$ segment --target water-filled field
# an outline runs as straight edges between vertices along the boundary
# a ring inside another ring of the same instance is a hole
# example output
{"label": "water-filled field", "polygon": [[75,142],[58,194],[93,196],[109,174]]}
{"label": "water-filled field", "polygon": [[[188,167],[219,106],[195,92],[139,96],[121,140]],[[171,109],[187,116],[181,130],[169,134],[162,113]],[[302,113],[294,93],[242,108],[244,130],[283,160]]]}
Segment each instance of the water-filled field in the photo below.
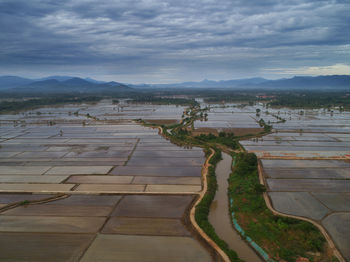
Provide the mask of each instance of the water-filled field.
{"label": "water-filled field", "polygon": [[[104,261],[137,261],[140,256],[146,256],[146,261],[163,260],[168,260],[169,253],[173,255],[168,261],[192,260],[211,261],[211,255],[192,236],[191,232],[181,218],[193,200],[193,196],[177,196],[173,195],[163,196],[122,196],[74,195],[63,199],[40,204],[19,207],[0,213],[0,241],[1,245],[0,260],[7,260],[10,256],[11,260],[40,261],[76,261],[80,259],[84,261],[94,261],[102,259]],[[1,194],[0,203],[5,204],[28,199],[45,199],[48,195]],[[21,245],[20,253],[17,247]],[[156,244],[157,248],[152,247]]]}
{"label": "water-filled field", "polygon": [[273,206],[278,211],[287,214],[309,218],[317,222],[325,228],[332,238],[346,260],[350,258],[348,250],[350,243],[349,219],[350,211],[349,205],[350,197],[350,163],[342,160],[278,160],[262,159],[263,170],[269,196]]}
{"label": "water-filled field", "polygon": [[[350,242],[349,220],[350,168],[350,112],[341,112],[337,110],[316,109],[312,110],[279,108],[281,109],[271,109],[259,105],[251,107],[244,107],[240,109],[240,116],[245,115],[248,122],[253,118],[257,121],[262,118],[274,127],[270,134],[256,138],[247,139],[240,142],[247,151],[255,153],[261,160],[263,171],[264,179],[273,208],[282,213],[309,218],[317,222],[325,228],[346,260],[350,260],[349,246]],[[259,117],[256,114],[256,108],[260,109]],[[218,111],[227,111],[232,108],[225,108]],[[247,126],[244,121],[242,127]],[[275,120],[278,115],[279,121]]]}
{"label": "water-filled field", "polygon": [[[183,148],[173,144],[158,134],[159,130],[143,126],[133,121],[135,119],[157,119],[176,123],[180,121],[185,108],[177,106],[133,105],[123,102],[117,105],[109,101],[103,101],[97,104],[69,105],[36,109],[12,115],[0,115],[0,208],[6,207],[0,211],[0,260],[37,261],[139,261],[141,256],[143,261],[213,261],[212,250],[198,239],[188,221],[188,211],[192,205],[196,194],[202,190],[201,172],[205,157],[201,148]],[[48,198],[64,194],[64,198],[53,200]],[[24,203],[13,208],[6,208],[17,203]]]}

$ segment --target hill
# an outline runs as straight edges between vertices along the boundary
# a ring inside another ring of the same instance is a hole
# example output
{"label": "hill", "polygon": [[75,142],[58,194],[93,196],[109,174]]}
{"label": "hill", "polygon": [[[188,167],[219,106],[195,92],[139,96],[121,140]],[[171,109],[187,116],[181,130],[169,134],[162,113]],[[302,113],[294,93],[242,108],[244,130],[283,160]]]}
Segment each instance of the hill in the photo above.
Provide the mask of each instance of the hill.
{"label": "hill", "polygon": [[262,83],[251,85],[249,87],[270,89],[297,90],[319,90],[317,91],[324,90],[331,91],[346,90],[350,90],[350,75],[332,75],[328,76],[317,76],[313,77],[307,76],[296,76],[292,78],[288,79],[269,80]]}
{"label": "hill", "polygon": [[55,93],[96,93],[113,92],[117,92],[131,90],[131,88],[124,84],[112,81],[113,82],[102,82],[92,79],[88,80],[76,77],[49,77],[39,81],[35,80],[16,77],[0,77],[0,90],[4,92],[11,93],[48,93],[46,94]]}
{"label": "hill", "polygon": [[32,82],[33,82],[33,80],[15,76],[0,76],[0,90],[2,89],[13,88],[19,86],[28,84]]}

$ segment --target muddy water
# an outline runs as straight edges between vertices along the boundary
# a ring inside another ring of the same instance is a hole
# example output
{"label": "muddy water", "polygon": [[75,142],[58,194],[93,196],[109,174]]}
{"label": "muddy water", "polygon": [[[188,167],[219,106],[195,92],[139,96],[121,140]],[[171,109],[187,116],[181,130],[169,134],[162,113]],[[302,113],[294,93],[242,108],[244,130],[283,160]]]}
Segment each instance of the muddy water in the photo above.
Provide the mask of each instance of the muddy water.
{"label": "muddy water", "polygon": [[210,208],[209,219],[210,223],[214,226],[216,232],[220,238],[226,241],[230,248],[237,252],[238,256],[243,260],[247,262],[260,262],[262,261],[259,256],[255,253],[249,245],[241,239],[240,235],[235,231],[232,225],[231,220],[229,213],[229,204],[227,192],[228,186],[228,179],[231,172],[231,167],[232,159],[227,153],[222,153],[223,160],[219,162],[216,168],[216,174],[218,185],[218,190],[216,193],[215,198]]}

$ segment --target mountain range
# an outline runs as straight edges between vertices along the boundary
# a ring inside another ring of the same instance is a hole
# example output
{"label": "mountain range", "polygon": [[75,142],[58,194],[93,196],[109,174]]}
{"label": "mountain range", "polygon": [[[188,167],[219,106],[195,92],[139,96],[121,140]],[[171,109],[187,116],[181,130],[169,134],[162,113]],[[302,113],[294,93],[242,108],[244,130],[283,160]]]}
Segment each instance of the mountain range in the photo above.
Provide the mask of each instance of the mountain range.
{"label": "mountain range", "polygon": [[282,90],[305,90],[303,89],[312,90],[350,90],[350,75],[330,75],[328,76],[317,76],[313,77],[309,76],[296,76],[292,78],[285,78],[274,80],[270,80],[262,78],[255,78],[215,81],[206,79],[199,82],[188,82],[168,84],[157,84],[149,85],[145,84],[139,85],[129,85],[134,88],[205,88],[230,89],[247,89]]}
{"label": "mountain range", "polygon": [[250,85],[259,84],[268,81],[267,79],[261,78],[250,78],[248,79],[223,80],[217,81],[205,79],[205,80],[198,82],[184,82],[180,83],[164,84],[148,84],[134,85],[130,84],[131,87],[138,88],[143,88],[147,87],[154,88],[166,88],[170,87],[179,88],[218,88],[222,87],[226,88],[235,87],[242,85],[248,84]]}
{"label": "mountain range", "polygon": [[112,81],[110,82],[105,82],[99,81],[89,78],[82,79],[82,78],[66,76],[52,76],[44,78],[38,79],[30,79],[14,76],[0,76],[0,91],[19,93],[21,92],[26,93],[36,92],[55,93],[65,93],[69,92],[82,93],[98,93],[119,91],[126,91],[132,89],[124,84]]}
{"label": "mountain range", "polygon": [[342,90],[350,90],[350,75],[330,75],[328,76],[296,76],[292,78],[285,78],[274,80],[270,80],[262,78],[253,78],[215,81],[206,79],[199,82],[187,82],[167,84],[141,84],[137,85],[131,84],[125,84],[117,82],[108,82],[100,81],[89,78],[81,78],[70,76],[52,76],[39,79],[29,79],[16,76],[0,76],[0,91],[20,93],[36,92],[57,93],[75,92],[80,93],[91,93],[116,92],[129,91],[135,89],[144,89],[195,88],[201,88],[206,89],[210,88],[221,89],[236,89],[245,90],[249,89],[274,90],[331,90],[335,91]]}

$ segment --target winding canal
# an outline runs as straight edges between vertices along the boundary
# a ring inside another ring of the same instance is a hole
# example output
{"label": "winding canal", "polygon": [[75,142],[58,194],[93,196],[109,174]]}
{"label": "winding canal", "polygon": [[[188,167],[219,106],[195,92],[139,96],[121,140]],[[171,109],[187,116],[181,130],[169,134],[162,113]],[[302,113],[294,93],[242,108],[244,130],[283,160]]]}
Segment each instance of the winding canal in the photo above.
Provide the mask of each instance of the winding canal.
{"label": "winding canal", "polygon": [[219,237],[225,241],[229,246],[232,249],[238,254],[239,258],[248,262],[262,262],[262,260],[245,241],[241,239],[240,235],[235,231],[232,225],[231,220],[229,209],[229,203],[227,191],[228,189],[228,179],[231,172],[231,168],[232,160],[231,156],[223,152],[222,154],[223,160],[218,163],[216,169],[216,174],[218,186],[214,201],[211,205],[209,215],[209,222],[214,226],[215,230]]}

